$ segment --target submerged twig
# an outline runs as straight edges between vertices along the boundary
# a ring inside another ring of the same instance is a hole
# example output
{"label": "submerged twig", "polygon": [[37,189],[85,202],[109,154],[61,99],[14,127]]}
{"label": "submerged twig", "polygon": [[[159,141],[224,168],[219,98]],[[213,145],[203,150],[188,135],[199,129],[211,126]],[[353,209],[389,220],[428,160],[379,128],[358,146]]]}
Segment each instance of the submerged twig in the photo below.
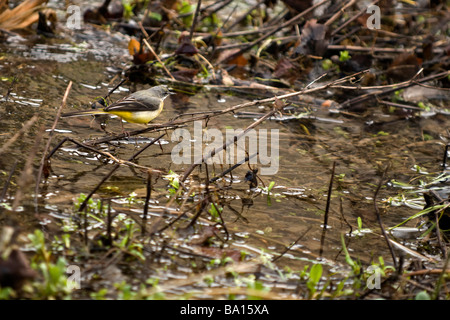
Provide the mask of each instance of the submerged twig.
{"label": "submerged twig", "polygon": [[286,248],[281,254],[274,258],[273,258],[271,262],[274,262],[280,258],[290,250],[296,244],[311,230],[312,226],[309,226],[307,230],[300,235],[296,240],[287,247]]}
{"label": "submerged twig", "polygon": [[203,156],[200,163],[195,163],[190,166],[185,172],[180,180],[180,181],[184,182],[194,169],[200,164],[213,157],[218,153],[225,149],[231,144],[238,140],[247,133],[247,132],[278,112],[278,110],[274,109],[273,110],[269,112],[264,116],[253,123],[240,133],[236,135],[231,139],[230,140],[225,142],[222,146],[215,149]]}
{"label": "submerged twig", "polygon": [[209,185],[210,181],[209,174],[208,165],[209,164],[205,163],[205,169],[206,175],[205,184],[205,188],[206,196],[209,200],[216,211],[221,221],[220,225],[223,227],[226,234],[226,240],[224,241],[228,241],[229,239],[229,233],[225,224],[225,222],[222,216],[221,210],[217,207],[216,203],[212,200],[211,195],[209,191]]}
{"label": "submerged twig", "polygon": [[151,171],[148,171],[146,189],[146,195],[143,212],[142,234],[143,235],[144,235],[146,231],[146,225],[148,212],[148,208],[151,196],[151,189],[152,187],[151,182],[152,176]]}
{"label": "submerged twig", "polygon": [[396,268],[397,270],[397,261],[395,253],[390,240],[384,228],[381,218],[381,214],[380,214],[377,202],[377,197],[382,185],[388,170],[390,166],[388,165],[387,165],[380,179],[376,190],[374,194],[373,200],[375,212],[379,224],[381,229],[382,234],[385,239],[391,254],[393,261],[395,270]]}
{"label": "submerged twig", "polygon": [[[114,172],[120,167],[120,164],[116,164],[111,170],[100,182],[88,195],[80,206],[78,210],[81,211],[85,208],[89,200],[92,196],[109,177],[111,177]],[[131,161],[140,154],[148,148],[155,143],[165,135],[165,133],[153,140],[153,141],[149,143],[140,150],[127,160],[127,161]]]}
{"label": "submerged twig", "polygon": [[18,163],[18,160],[16,160],[13,165],[11,169],[7,179],[3,188],[2,193],[0,196],[0,202],[2,202],[6,196],[7,191],[13,174],[14,174],[14,172]]}
{"label": "submerged twig", "polygon": [[58,122],[63,108],[65,107],[68,97],[70,91],[72,86],[72,81],[70,81],[67,87],[63,97],[62,102],[58,110],[52,127],[50,130],[48,139],[42,157],[40,161],[40,166],[37,175],[35,189],[35,209],[37,214],[38,208],[37,204],[39,191],[39,187],[41,180],[42,175],[44,166],[46,163],[47,157],[47,153],[51,143],[53,137],[54,131]]}
{"label": "submerged twig", "polygon": [[30,129],[31,126],[35,123],[38,118],[38,116],[36,113],[32,118],[25,123],[21,129],[17,132],[6,142],[3,145],[0,149],[0,155],[6,151],[20,136]]}
{"label": "submerged twig", "polygon": [[446,170],[447,162],[448,155],[448,151],[450,147],[450,144],[447,144],[445,147],[443,161],[442,163],[443,169],[444,172]]}
{"label": "submerged twig", "polygon": [[377,99],[377,102],[383,104],[394,107],[399,108],[409,109],[410,110],[422,111],[424,110],[419,107],[418,107],[402,104],[392,102],[388,101],[380,100]]}
{"label": "submerged twig", "polygon": [[244,157],[246,158],[242,160],[237,163],[230,168],[224,171],[220,174],[215,177],[210,179],[209,182],[211,183],[216,181],[232,171],[244,163],[248,161],[258,155],[258,153],[255,153],[250,156]]}
{"label": "submerged twig", "polygon": [[331,196],[333,183],[334,179],[335,171],[336,161],[334,161],[333,164],[330,181],[328,190],[327,199],[324,217],[323,227],[324,231],[327,227],[328,225],[328,217],[331,200]]}
{"label": "submerged twig", "polygon": [[321,238],[320,245],[319,255],[321,256],[323,252],[323,246],[325,239],[326,232],[328,224],[328,217],[331,200],[331,195],[335,172],[336,161],[334,161],[333,164],[330,181],[328,189],[326,205],[324,216],[323,227]]}
{"label": "submerged twig", "polygon": [[[33,174],[33,162],[38,150],[40,145],[41,145],[41,141],[43,137],[44,127],[41,127],[37,134],[34,145],[33,146],[29,153],[22,172],[17,182],[18,188],[15,195],[14,201],[12,207],[12,211],[16,211],[17,207],[19,206],[23,196],[25,189],[32,183],[31,179]],[[37,199],[37,194],[36,197]]]}

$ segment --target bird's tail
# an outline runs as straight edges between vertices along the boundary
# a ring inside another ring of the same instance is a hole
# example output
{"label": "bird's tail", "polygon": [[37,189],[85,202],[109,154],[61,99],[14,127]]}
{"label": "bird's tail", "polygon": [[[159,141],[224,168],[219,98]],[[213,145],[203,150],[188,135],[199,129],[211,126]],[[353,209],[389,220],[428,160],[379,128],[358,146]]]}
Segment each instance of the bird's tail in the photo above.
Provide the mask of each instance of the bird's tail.
{"label": "bird's tail", "polygon": [[104,109],[97,109],[95,110],[85,110],[72,112],[66,113],[61,114],[61,117],[72,117],[79,116],[92,115],[109,114],[106,112],[102,110]]}

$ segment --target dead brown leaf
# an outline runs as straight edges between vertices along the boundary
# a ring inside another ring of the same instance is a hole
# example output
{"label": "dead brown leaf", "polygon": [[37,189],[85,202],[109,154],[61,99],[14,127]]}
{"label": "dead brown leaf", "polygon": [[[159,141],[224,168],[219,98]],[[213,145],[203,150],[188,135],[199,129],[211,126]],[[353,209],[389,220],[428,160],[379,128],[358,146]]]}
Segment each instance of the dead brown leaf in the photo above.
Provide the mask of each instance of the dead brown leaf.
{"label": "dead brown leaf", "polygon": [[[219,56],[217,59],[217,64],[219,64],[228,59],[228,57],[229,57],[233,55],[241,49],[231,49],[229,50],[225,50],[219,54]],[[242,55],[239,55],[239,56],[229,61],[227,61],[227,64],[232,65],[236,65],[240,67],[244,67],[248,64],[248,60]]]}
{"label": "dead brown leaf", "polygon": [[[7,30],[12,30],[23,29],[38,21],[39,17],[37,12],[41,7],[42,4],[47,2],[47,0],[26,0],[13,9],[7,9],[0,13],[0,28]],[[7,0],[0,0],[0,8],[4,8]]]}

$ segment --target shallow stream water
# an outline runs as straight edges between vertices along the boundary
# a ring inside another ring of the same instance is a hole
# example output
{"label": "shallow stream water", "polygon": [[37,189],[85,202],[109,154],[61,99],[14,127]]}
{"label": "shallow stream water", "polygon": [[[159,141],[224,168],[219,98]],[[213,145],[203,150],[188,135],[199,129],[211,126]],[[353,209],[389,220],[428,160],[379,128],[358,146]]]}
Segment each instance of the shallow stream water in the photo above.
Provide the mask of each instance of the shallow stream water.
{"label": "shallow stream water", "polygon": [[[383,223],[386,228],[396,225],[420,210],[421,201],[414,209],[399,202],[393,205],[386,200],[397,195],[403,190],[388,180],[408,183],[440,175],[445,142],[443,138],[449,123],[447,114],[432,114],[407,117],[399,112],[387,112],[376,105],[367,105],[364,113],[338,113],[322,107],[306,106],[311,117],[298,118],[275,118],[264,122],[255,129],[257,133],[278,131],[277,157],[278,171],[274,174],[260,176],[259,186],[274,184],[269,196],[264,190],[251,190],[245,176],[249,169],[246,163],[235,170],[222,183],[230,186],[220,194],[228,200],[222,214],[231,237],[227,247],[245,249],[256,255],[262,250],[277,255],[304,234],[302,238],[276,263],[299,270],[306,261],[322,261],[333,266],[344,262],[340,235],[345,234],[349,253],[366,263],[383,255],[389,264],[390,253],[380,233],[373,202],[376,189],[383,171],[390,164],[386,178],[377,197]],[[117,33],[110,34],[100,29],[87,27],[71,37],[72,41],[36,37],[11,37],[1,44],[0,75],[0,145],[6,142],[35,114],[39,115],[38,126],[14,143],[0,158],[0,186],[4,185],[9,172],[16,161],[18,165],[13,181],[17,179],[31,151],[40,127],[50,131],[69,80],[74,83],[63,112],[84,109],[95,98],[103,96],[119,82],[120,74],[130,63],[127,48],[128,37]],[[1,224],[11,220],[23,230],[31,232],[36,226],[51,234],[60,234],[59,224],[73,208],[73,202],[81,193],[88,194],[112,168],[112,162],[67,143],[52,157],[50,177],[41,185],[36,214],[33,198],[34,182],[30,183],[18,212],[0,211]],[[213,87],[206,87],[194,96],[180,92],[167,99],[162,113],[155,123],[164,123],[183,113],[219,110],[255,99],[220,93]],[[122,167],[105,183],[94,197],[127,196],[133,192],[144,198],[147,174],[139,170]],[[90,117],[60,118],[52,139],[52,146],[68,136],[81,142],[105,136],[99,125]],[[166,172],[170,170],[182,174],[189,164],[173,164],[171,152],[178,142],[171,140],[172,131],[161,139],[161,145],[152,147],[139,157],[137,164]],[[118,144],[102,145],[102,149],[110,152],[120,159],[126,159],[159,133],[152,133],[130,138]],[[257,119],[257,114],[249,117],[227,114],[208,120],[208,129],[217,129],[225,135],[227,129],[244,129]],[[158,217],[167,202],[167,180],[160,177],[155,179],[150,207],[150,217]],[[323,232],[324,215],[333,161],[336,165],[327,230]],[[114,101],[133,91],[148,88],[143,84],[129,85],[124,84],[110,97]],[[107,131],[121,132],[120,119],[114,118],[107,123]],[[358,216],[362,222],[362,227],[372,231],[349,237],[349,231],[356,231]],[[269,110],[267,106],[256,106],[242,111],[262,114]],[[209,167],[211,177],[227,168],[216,164]],[[126,130],[139,129],[143,126],[124,123]],[[194,124],[188,123],[185,128],[194,136]],[[15,189],[13,184],[7,195],[13,197]],[[118,202],[114,209],[119,213],[122,207]],[[250,166],[259,169],[264,166],[258,163]],[[12,77],[17,77],[17,83],[11,84]],[[143,211],[135,205],[137,214]],[[195,176],[205,172],[194,171]]]}

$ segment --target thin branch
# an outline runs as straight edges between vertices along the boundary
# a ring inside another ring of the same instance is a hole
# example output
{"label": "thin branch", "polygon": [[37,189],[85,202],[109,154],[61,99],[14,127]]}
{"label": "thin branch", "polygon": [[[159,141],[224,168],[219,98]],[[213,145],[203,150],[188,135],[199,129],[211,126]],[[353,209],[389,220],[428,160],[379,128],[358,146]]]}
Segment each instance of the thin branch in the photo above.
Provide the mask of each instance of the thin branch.
{"label": "thin branch", "polygon": [[163,68],[172,80],[176,80],[175,79],[168,69],[167,69],[165,65],[153,49],[147,40],[149,37],[148,33],[146,31],[143,26],[141,22],[138,23],[141,29],[141,30],[145,37],[143,40],[144,43],[154,56],[157,60],[162,66]]}
{"label": "thin branch", "polygon": [[416,84],[426,82],[437,79],[445,77],[450,75],[450,71],[445,71],[440,73],[432,75],[416,80],[411,79],[411,80],[400,83],[386,90],[377,90],[348,100],[342,103],[340,107],[348,107],[351,105],[358,103],[374,98],[374,96],[380,96],[388,94],[398,90],[406,88]]}
{"label": "thin branch", "polygon": [[292,26],[297,23],[301,18],[330,0],[322,0],[322,1],[314,5],[302,12],[298,14],[292,18],[275,29],[265,34],[259,38],[251,42],[244,47],[233,54],[225,58],[222,62],[227,62],[241,55],[249,50],[253,47],[259,44],[280,30],[288,27]]}
{"label": "thin branch", "polygon": [[[358,14],[353,16],[347,21],[342,25],[334,30],[331,34],[331,36],[333,36],[338,33],[338,32],[344,28],[349,24],[354,21],[361,16],[366,13],[367,8],[365,7],[363,7],[363,8]],[[375,1],[370,4],[370,5],[374,5],[378,3],[381,0],[375,0]]]}
{"label": "thin branch", "polygon": [[341,8],[340,8],[338,12],[332,16],[329,20],[324,23],[325,26],[329,26],[343,14],[344,14],[345,9],[353,5],[358,1],[356,0],[351,0]]}
{"label": "thin branch", "polygon": [[156,124],[152,125],[147,128],[129,132],[128,135],[124,134],[116,135],[112,137],[105,137],[89,142],[93,144],[97,144],[126,137],[127,136],[132,136],[148,132],[152,132],[164,130],[199,120],[202,120],[228,113],[232,113],[236,110],[261,104],[271,103],[278,99],[286,99],[301,95],[304,95],[323,90],[346,82],[355,80],[357,76],[363,75],[369,71],[365,70],[330,82],[314,88],[305,88],[299,91],[264,99],[256,100],[240,104],[221,110],[203,113],[196,117],[185,120],[174,120],[161,124]]}
{"label": "thin branch", "polygon": [[197,22],[199,14],[201,7],[201,0],[198,0],[194,16],[192,23],[190,32],[189,37],[190,40],[192,41],[193,36],[194,32]]}

